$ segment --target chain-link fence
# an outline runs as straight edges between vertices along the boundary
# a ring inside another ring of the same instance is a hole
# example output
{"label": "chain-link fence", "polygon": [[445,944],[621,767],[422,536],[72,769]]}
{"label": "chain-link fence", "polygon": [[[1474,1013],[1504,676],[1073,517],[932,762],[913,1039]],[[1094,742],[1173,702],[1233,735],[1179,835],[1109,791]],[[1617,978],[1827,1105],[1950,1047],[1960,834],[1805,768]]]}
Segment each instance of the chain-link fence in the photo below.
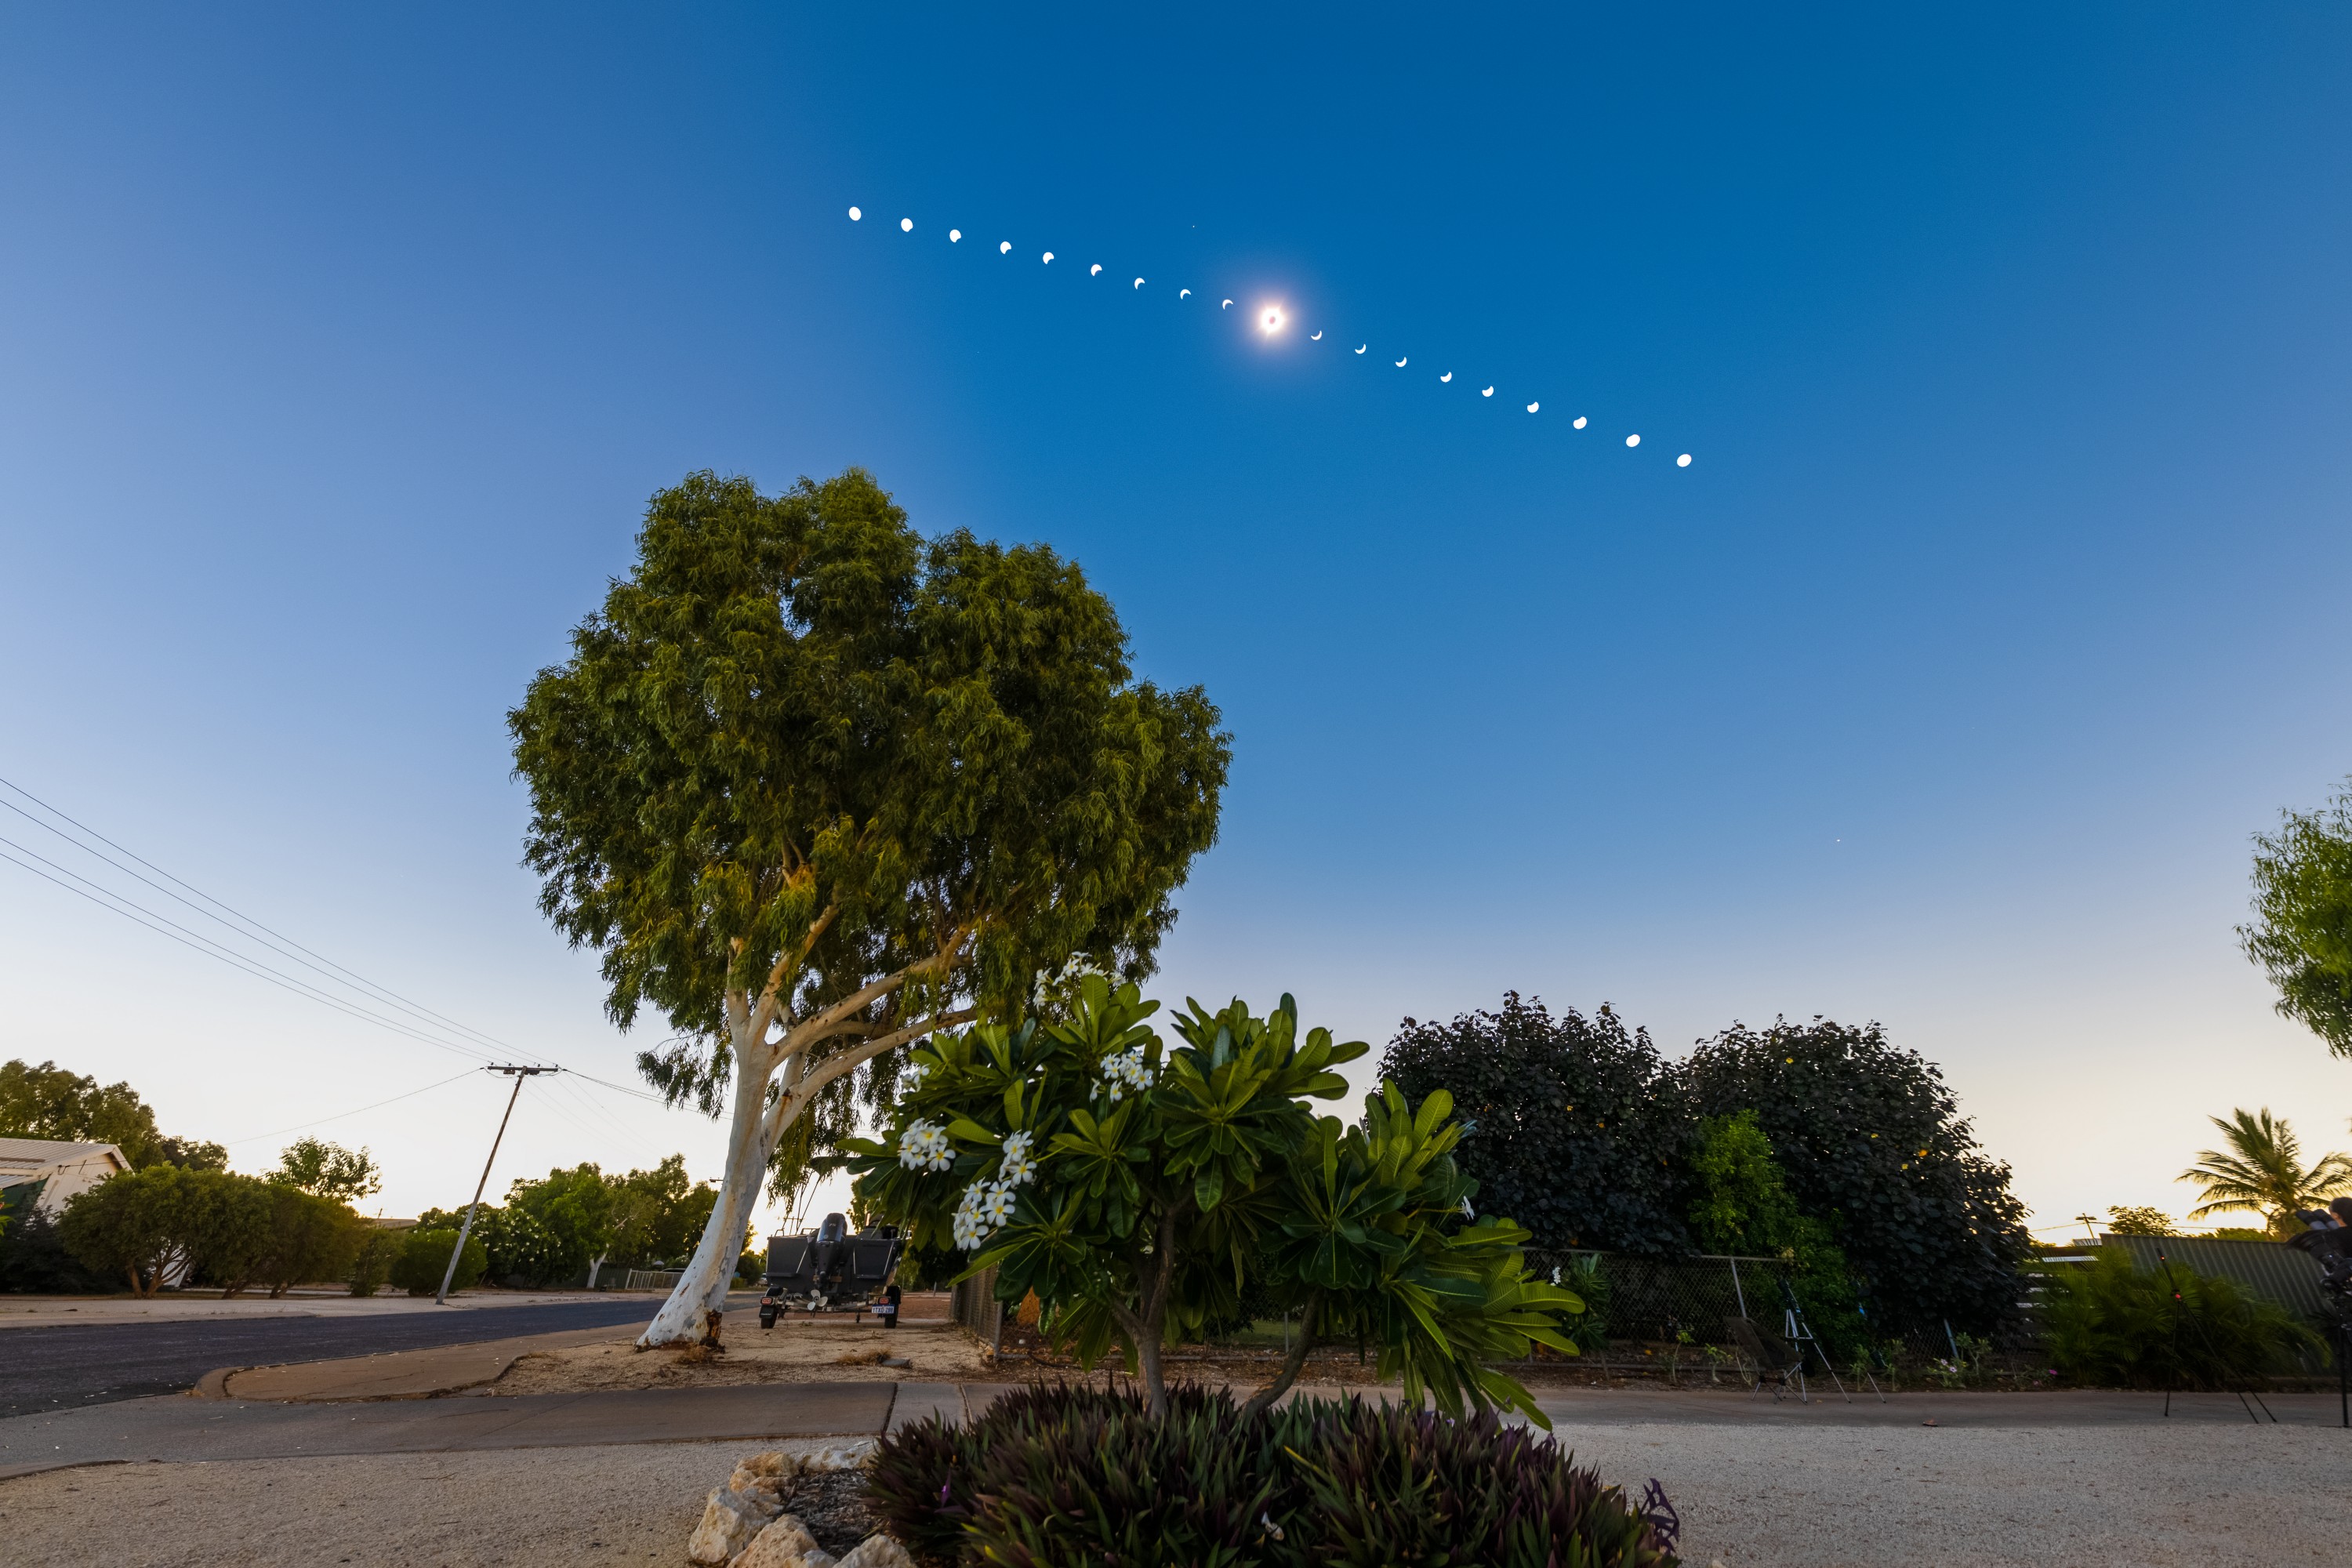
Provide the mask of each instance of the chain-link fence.
{"label": "chain-link fence", "polygon": [[[1528,1250],[1528,1268],[1584,1296],[1588,1311],[1570,1330],[1584,1352],[1581,1364],[1607,1370],[1654,1369],[1692,1359],[1712,1365],[1743,1359],[1741,1319],[1774,1343],[1809,1332],[1819,1351],[1842,1371],[1909,1373],[1942,1382],[2029,1377],[2041,1359],[2031,1300],[2020,1300],[2021,1313],[1991,1335],[1972,1335],[1937,1314],[1895,1313],[1864,1300],[1825,1304],[1804,1286],[1790,1261],[1774,1258],[1704,1255],[1656,1257],[1584,1250]],[[1791,1308],[1801,1313],[1802,1324],[1790,1321]]]}

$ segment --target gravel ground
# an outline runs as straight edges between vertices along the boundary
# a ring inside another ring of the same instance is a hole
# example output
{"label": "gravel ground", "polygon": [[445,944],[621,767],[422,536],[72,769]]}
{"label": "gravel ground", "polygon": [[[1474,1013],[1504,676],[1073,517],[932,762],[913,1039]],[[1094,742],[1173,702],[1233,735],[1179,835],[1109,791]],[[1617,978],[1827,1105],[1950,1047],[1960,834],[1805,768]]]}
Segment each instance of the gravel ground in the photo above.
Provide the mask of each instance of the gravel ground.
{"label": "gravel ground", "polygon": [[[2337,1508],[2352,1436],[2324,1428],[2130,1426],[2063,1429],[1775,1428],[1620,1424],[1564,1428],[1559,1436],[1609,1479],[1634,1489],[1657,1476],[1684,1517],[1685,1561],[1696,1565],[2024,1565],[2313,1564],[2343,1561]],[[705,1493],[758,1445],[729,1443],[83,1468],[0,1482],[0,1533],[11,1568],[194,1568],[201,1564],[390,1564],[400,1568],[680,1563]]]}

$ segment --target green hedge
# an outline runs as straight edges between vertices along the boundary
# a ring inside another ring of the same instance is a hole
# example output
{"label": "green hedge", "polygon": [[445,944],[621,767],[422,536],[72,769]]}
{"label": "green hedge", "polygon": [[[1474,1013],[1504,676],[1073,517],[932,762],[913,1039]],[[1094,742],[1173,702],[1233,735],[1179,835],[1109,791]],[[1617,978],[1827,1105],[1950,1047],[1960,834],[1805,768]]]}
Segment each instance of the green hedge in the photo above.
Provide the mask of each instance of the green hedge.
{"label": "green hedge", "polygon": [[2104,1247],[2091,1267],[2052,1270],[2042,1319],[2054,1365],[2075,1383],[2104,1386],[2230,1388],[2269,1373],[2316,1369],[2328,1363],[2326,1342],[2285,1309],[2221,1277],[2202,1275],[2173,1263],[2168,1275],[2137,1269],[2129,1252],[2119,1247]]}
{"label": "green hedge", "polygon": [[[389,1271],[390,1284],[413,1295],[437,1294],[459,1233],[453,1230],[413,1230],[407,1233]],[[464,1290],[479,1281],[488,1266],[488,1255],[479,1238],[469,1236],[450,1287],[451,1291]]]}
{"label": "green hedge", "polygon": [[871,1480],[876,1508],[920,1563],[1029,1568],[1156,1568],[1160,1565],[1384,1568],[1673,1568],[1675,1521],[1662,1497],[1640,1510],[1541,1435],[1482,1415],[1460,1421],[1360,1401],[1303,1401],[1244,1421],[1227,1393],[1177,1385],[1162,1419],[1149,1418],[1138,1394],[1093,1386],[1038,1385],[1003,1396],[964,1427],[928,1419],[885,1439]]}

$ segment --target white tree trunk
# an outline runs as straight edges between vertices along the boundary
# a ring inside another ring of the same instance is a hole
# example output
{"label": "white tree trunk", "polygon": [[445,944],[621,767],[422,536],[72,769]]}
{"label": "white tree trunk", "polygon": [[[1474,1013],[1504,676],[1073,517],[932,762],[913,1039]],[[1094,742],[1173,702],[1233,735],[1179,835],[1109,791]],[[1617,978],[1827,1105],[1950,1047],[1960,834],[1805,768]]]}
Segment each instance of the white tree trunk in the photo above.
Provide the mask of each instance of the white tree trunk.
{"label": "white tree trunk", "polygon": [[[722,1311],[751,1210],[782,1133],[829,1082],[881,1054],[975,1016],[970,1007],[936,1014],[835,1053],[813,1068],[811,1051],[870,1005],[886,998],[924,971],[944,968],[971,934],[961,929],[937,957],[878,980],[822,1011],[786,1026],[782,1039],[767,1040],[780,988],[789,996],[789,973],[781,961],[758,1002],[741,991],[729,993],[726,1005],[734,1068],[734,1103],[726,1168],[712,1213],[687,1269],[637,1343],[640,1348],[690,1342],[703,1334],[705,1311]],[[767,1103],[768,1089],[780,1067],[784,1069],[782,1091],[773,1107]]]}
{"label": "white tree trunk", "polygon": [[752,1199],[765,1173],[771,1148],[763,1128],[766,1091],[775,1066],[776,1049],[762,1043],[738,1043],[734,1052],[734,1105],[728,1143],[728,1162],[713,1209],[689,1264],[658,1312],[636,1342],[642,1349],[699,1340],[704,1331],[704,1311],[723,1310]]}

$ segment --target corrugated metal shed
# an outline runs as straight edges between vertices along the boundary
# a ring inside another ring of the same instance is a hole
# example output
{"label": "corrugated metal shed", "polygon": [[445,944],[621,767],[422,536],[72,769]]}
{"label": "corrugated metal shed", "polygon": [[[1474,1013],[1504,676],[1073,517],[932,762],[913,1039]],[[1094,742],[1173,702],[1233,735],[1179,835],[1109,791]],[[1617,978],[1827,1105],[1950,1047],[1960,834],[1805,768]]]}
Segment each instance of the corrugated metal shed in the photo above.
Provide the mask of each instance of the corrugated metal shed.
{"label": "corrugated metal shed", "polygon": [[2104,1238],[2108,1244],[2126,1247],[2139,1270],[2159,1272],[2158,1255],[2168,1258],[2175,1267],[2228,1279],[2302,1315],[2323,1310],[2320,1266],[2305,1253],[2277,1242],[2179,1237],[2110,1236]]}

